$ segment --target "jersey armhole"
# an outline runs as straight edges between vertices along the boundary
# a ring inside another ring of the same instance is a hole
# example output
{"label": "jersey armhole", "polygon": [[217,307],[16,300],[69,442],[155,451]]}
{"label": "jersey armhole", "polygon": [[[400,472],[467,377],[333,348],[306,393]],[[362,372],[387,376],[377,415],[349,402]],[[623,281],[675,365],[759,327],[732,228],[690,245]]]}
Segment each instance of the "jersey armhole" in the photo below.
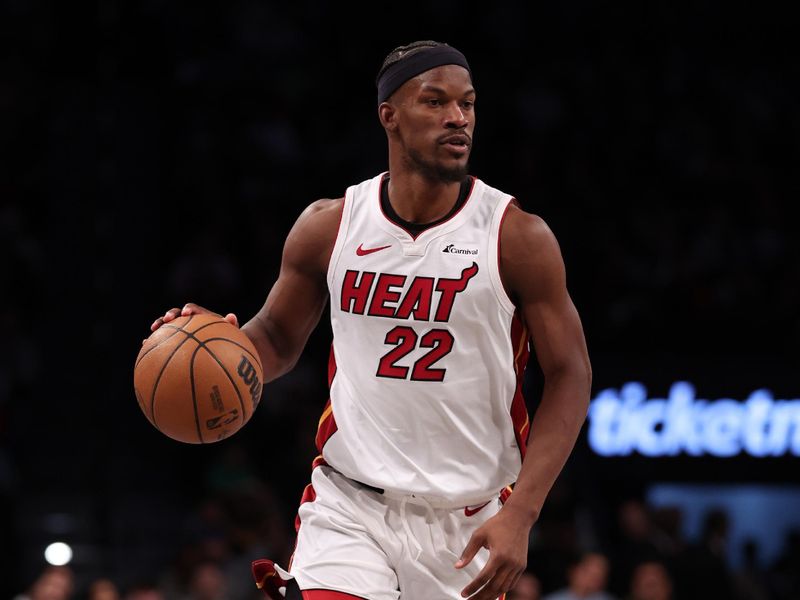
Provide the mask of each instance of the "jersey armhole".
{"label": "jersey armhole", "polygon": [[347,234],[350,221],[351,208],[353,204],[353,186],[347,188],[343,200],[343,204],[335,242],[332,249],[328,264],[326,279],[329,289],[331,291],[333,277]]}
{"label": "jersey armhole", "polygon": [[516,307],[512,300],[508,295],[503,284],[501,275],[500,254],[501,235],[502,226],[510,206],[518,203],[513,197],[509,196],[503,200],[498,202],[492,217],[489,244],[489,254],[488,259],[490,279],[496,295],[501,306],[511,315],[515,313]]}

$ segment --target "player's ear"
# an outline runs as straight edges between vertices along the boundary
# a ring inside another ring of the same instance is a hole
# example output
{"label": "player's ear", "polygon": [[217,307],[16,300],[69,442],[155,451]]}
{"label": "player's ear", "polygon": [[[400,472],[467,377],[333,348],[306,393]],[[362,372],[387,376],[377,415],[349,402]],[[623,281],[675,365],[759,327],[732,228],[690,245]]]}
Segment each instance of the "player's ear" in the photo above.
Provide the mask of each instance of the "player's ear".
{"label": "player's ear", "polygon": [[394,130],[397,126],[397,111],[395,106],[389,102],[382,102],[378,108],[378,116],[383,127],[388,130]]}

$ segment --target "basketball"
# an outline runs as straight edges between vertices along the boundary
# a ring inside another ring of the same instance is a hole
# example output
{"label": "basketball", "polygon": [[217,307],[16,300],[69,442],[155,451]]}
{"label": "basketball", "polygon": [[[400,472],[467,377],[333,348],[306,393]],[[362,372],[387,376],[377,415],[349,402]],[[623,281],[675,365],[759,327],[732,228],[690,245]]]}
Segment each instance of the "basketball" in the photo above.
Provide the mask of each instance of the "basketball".
{"label": "basketball", "polygon": [[139,407],[153,426],[166,436],[181,442],[195,444],[211,443],[225,439],[238,431],[249,421],[259,402],[262,389],[263,371],[256,349],[244,332],[216,315],[195,314],[179,317],[157,329],[143,344],[134,365],[134,390]]}

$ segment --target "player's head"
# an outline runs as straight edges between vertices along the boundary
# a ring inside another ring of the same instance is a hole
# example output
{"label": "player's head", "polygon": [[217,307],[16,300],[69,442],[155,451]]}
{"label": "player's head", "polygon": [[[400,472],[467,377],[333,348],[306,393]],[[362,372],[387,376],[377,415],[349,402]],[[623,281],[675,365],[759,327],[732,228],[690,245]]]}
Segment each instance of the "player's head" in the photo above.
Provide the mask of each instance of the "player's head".
{"label": "player's head", "polygon": [[461,181],[467,174],[475,120],[474,106],[475,96],[470,68],[463,54],[449,45],[433,41],[419,41],[395,49],[386,57],[376,78],[378,91],[379,117],[389,137],[390,158],[394,152],[404,167],[421,174],[430,180],[448,182]]}

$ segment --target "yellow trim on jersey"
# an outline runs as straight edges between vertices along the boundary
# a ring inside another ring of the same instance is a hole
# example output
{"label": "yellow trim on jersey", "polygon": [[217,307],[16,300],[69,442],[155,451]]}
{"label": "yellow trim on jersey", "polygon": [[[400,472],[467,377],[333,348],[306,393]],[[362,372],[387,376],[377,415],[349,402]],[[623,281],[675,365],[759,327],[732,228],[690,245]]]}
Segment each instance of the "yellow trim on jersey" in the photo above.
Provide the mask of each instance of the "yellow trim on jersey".
{"label": "yellow trim on jersey", "polygon": [[256,585],[258,589],[263,589],[266,583],[267,579],[276,575],[276,571],[274,569],[270,571],[269,571],[262,577],[260,581],[256,582]]}
{"label": "yellow trim on jersey", "polygon": [[524,423],[519,429],[519,433],[521,434],[529,424],[529,416],[527,413],[527,409],[526,411],[526,419]]}
{"label": "yellow trim on jersey", "polygon": [[523,329],[520,341],[520,344],[514,359],[514,363],[515,371],[517,370],[517,363],[522,354],[526,347],[528,340],[528,332],[527,327],[523,327]]}
{"label": "yellow trim on jersey", "polygon": [[327,406],[319,420],[318,424],[318,428],[320,427],[327,417],[331,414],[332,410],[332,405],[328,405],[330,406]]}

